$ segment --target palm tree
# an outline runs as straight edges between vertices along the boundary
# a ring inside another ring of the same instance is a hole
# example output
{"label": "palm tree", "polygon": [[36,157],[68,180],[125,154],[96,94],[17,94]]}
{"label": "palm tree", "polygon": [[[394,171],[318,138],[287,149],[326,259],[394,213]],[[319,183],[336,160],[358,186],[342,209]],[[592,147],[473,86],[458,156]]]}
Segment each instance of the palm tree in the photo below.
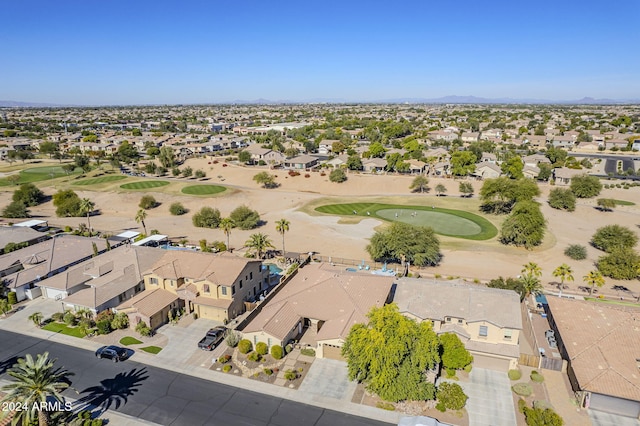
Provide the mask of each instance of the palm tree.
{"label": "palm tree", "polygon": [[535,277],[540,278],[542,275],[542,271],[538,264],[534,262],[530,262],[525,265],[524,265],[522,270],[521,273],[525,275],[531,275]]}
{"label": "palm tree", "polygon": [[571,282],[575,280],[572,274],[572,269],[568,264],[563,263],[563,264],[556,268],[553,272],[553,277],[559,277],[561,280],[560,286],[559,297],[562,297],[562,291],[564,284],[564,280]]}
{"label": "palm tree", "polygon": [[583,281],[590,286],[589,294],[592,295],[594,287],[595,286],[601,287],[605,284],[605,280],[601,272],[597,270],[593,270],[583,277]]}
{"label": "palm tree", "polygon": [[86,213],[88,222],[89,233],[91,234],[92,230],[90,222],[90,213],[94,211],[95,205],[95,203],[91,201],[91,200],[87,198],[83,198],[80,202],[79,210],[83,213]]}
{"label": "palm tree", "polygon": [[267,235],[260,233],[250,234],[250,239],[245,242],[245,246],[246,246],[256,252],[256,258],[262,259],[262,254],[269,248],[273,248],[272,243]]}
{"label": "palm tree", "polygon": [[224,233],[227,238],[227,251],[231,250],[230,249],[230,237],[231,231],[235,226],[235,222],[230,218],[222,218],[219,223],[218,227],[223,230]]}
{"label": "palm tree", "polygon": [[145,210],[143,209],[139,209],[135,217],[135,221],[142,224],[144,231],[145,235],[147,234],[146,227],[144,220],[147,218],[147,214]]}
{"label": "palm tree", "polygon": [[35,325],[39,327],[41,325],[43,318],[43,314],[40,312],[35,312],[29,316],[28,319],[28,320],[32,321]]}
{"label": "palm tree", "polygon": [[282,236],[282,242],[283,248],[282,252],[283,258],[285,255],[285,234],[290,228],[290,222],[284,218],[277,221],[276,222],[276,229]]}
{"label": "palm tree", "polygon": [[29,409],[16,411],[12,424],[30,424],[37,421],[40,426],[50,425],[51,415],[47,409],[39,409],[47,406],[46,402],[53,400],[62,405],[65,402],[61,392],[68,388],[69,377],[72,373],[62,368],[54,368],[55,359],[50,361],[48,351],[43,354],[38,354],[36,360],[28,353],[25,358],[20,358],[8,373],[15,381],[2,387],[2,391],[8,392],[2,401],[17,402]]}
{"label": "palm tree", "polygon": [[539,278],[533,274],[529,273],[524,275],[520,278],[521,288],[521,300],[525,300],[529,295],[534,294],[540,294],[543,292],[543,288]]}

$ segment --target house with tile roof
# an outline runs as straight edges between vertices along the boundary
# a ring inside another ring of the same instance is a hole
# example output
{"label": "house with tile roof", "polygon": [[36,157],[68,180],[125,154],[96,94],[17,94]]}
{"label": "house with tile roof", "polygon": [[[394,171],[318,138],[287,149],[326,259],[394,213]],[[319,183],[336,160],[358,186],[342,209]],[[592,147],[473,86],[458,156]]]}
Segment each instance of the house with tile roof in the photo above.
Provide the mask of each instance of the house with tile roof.
{"label": "house with tile roof", "polygon": [[417,321],[431,321],[436,334],[456,333],[474,359],[474,366],[504,371],[517,367],[520,354],[518,343],[522,324],[519,294],[511,290],[494,289],[465,283],[461,281],[444,281],[433,279],[402,278],[397,280],[397,285],[393,299],[402,314]]}
{"label": "house with tile roof", "polygon": [[637,309],[586,301],[564,298],[548,297],[548,318],[550,326],[554,330],[559,352],[568,363],[566,371],[572,387],[579,399],[580,407],[631,417],[636,419],[640,417],[640,313]]}
{"label": "house with tile roof", "polygon": [[389,297],[395,277],[380,276],[359,272],[349,272],[324,263],[314,263],[304,267],[269,300],[257,315],[242,331],[243,337],[250,340],[255,344],[262,341],[270,347],[274,345],[284,346],[291,340],[298,340],[314,348],[318,357],[341,359],[341,348],[353,324],[369,322],[366,315],[374,307],[380,307],[389,301]]}
{"label": "house with tile roof", "polygon": [[268,285],[268,270],[263,269],[261,261],[240,257],[226,253],[218,254],[187,251],[164,251],[163,255],[143,274],[145,291],[117,306],[114,310],[128,313],[132,328],[143,320],[152,330],[166,322],[168,310],[184,307],[187,313],[195,312],[198,316],[226,323],[246,311],[245,302],[255,302]]}

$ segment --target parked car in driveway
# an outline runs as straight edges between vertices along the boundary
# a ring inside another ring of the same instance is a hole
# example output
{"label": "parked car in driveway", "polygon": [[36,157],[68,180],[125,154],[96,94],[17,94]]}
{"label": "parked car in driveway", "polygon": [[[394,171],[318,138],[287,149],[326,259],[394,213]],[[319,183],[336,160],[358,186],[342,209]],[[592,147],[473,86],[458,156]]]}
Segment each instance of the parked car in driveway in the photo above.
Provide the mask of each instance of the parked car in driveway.
{"label": "parked car in driveway", "polygon": [[218,326],[209,330],[205,336],[199,341],[198,345],[199,349],[211,351],[224,339],[226,328],[222,326]]}
{"label": "parked car in driveway", "polygon": [[97,358],[105,358],[110,359],[114,362],[123,361],[127,358],[128,354],[127,349],[112,345],[110,346],[104,346],[98,349],[95,354]]}

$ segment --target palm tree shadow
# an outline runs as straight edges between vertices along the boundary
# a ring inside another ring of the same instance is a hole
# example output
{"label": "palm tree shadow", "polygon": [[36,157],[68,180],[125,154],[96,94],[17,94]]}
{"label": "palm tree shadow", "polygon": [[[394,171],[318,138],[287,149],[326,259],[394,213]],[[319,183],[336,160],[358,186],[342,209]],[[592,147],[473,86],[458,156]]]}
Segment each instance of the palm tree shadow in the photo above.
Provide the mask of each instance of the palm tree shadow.
{"label": "palm tree shadow", "polygon": [[16,364],[17,364],[18,359],[19,358],[15,356],[0,362],[0,375],[4,374],[5,373]]}
{"label": "palm tree shadow", "polygon": [[117,409],[128,402],[128,398],[136,393],[141,383],[149,377],[147,373],[146,368],[138,369],[134,369],[126,373],[119,373],[113,378],[106,379],[102,380],[98,386],[90,387],[80,392],[82,396],[77,402],[77,407],[82,407],[81,410],[97,408],[100,414],[111,408]]}

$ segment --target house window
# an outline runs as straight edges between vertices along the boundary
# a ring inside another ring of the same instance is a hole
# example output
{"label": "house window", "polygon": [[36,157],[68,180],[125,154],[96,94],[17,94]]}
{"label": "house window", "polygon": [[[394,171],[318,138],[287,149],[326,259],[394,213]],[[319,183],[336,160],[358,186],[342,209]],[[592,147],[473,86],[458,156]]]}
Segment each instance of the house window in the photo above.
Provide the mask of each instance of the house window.
{"label": "house window", "polygon": [[235,285],[233,285],[232,288],[232,295],[235,295],[236,291]]}
{"label": "house window", "polygon": [[242,288],[243,286],[243,280],[240,280],[239,283],[239,288]]}
{"label": "house window", "polygon": [[447,322],[451,322],[451,317],[446,317],[445,320]]}
{"label": "house window", "polygon": [[479,329],[479,336],[482,337],[487,337],[488,335],[488,327],[486,326],[480,326]]}
{"label": "house window", "polygon": [[250,276],[249,274],[250,280],[253,280],[253,272],[250,272]]}
{"label": "house window", "polygon": [[458,319],[458,324],[463,324],[463,320],[462,319]]}
{"label": "house window", "polygon": [[221,289],[221,294],[223,295],[227,295],[227,288],[226,286],[222,286]]}
{"label": "house window", "polygon": [[512,336],[512,330],[504,330],[504,340],[511,340]]}
{"label": "house window", "polygon": [[152,284],[156,284],[157,286],[158,282],[158,279],[156,278],[151,277],[150,279],[149,277],[149,283]]}
{"label": "house window", "polygon": [[210,293],[210,288],[208,284],[204,284],[203,287],[203,292],[206,293]]}

